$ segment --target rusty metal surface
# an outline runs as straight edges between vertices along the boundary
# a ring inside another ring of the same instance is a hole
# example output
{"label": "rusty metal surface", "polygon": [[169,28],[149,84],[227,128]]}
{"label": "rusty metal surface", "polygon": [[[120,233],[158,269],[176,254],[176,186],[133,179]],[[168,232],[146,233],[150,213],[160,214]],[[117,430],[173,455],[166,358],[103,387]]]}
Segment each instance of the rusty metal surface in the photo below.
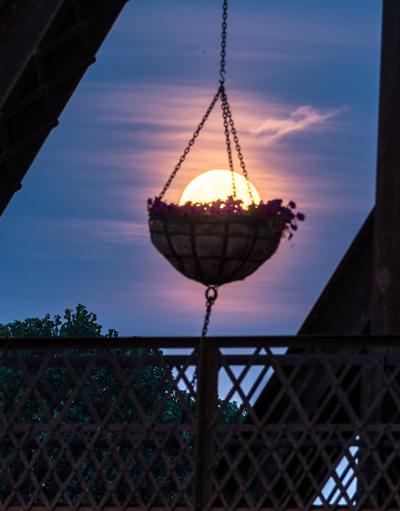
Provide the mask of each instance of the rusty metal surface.
{"label": "rusty metal surface", "polygon": [[[0,510],[94,509],[180,509],[307,510],[317,507],[386,510],[400,508],[400,345],[398,337],[356,336],[325,337],[280,337],[184,339],[116,339],[105,343],[98,339],[2,339],[0,345]],[[267,380],[274,382],[261,411],[254,406]],[[284,341],[291,351],[287,355],[281,347]],[[177,354],[171,354],[170,348],[180,349]]]}
{"label": "rusty metal surface", "polygon": [[13,195],[21,186],[22,180],[50,132],[58,123],[58,118],[87,69],[95,61],[94,57],[127,0],[3,0],[0,4],[0,205],[0,217]]}

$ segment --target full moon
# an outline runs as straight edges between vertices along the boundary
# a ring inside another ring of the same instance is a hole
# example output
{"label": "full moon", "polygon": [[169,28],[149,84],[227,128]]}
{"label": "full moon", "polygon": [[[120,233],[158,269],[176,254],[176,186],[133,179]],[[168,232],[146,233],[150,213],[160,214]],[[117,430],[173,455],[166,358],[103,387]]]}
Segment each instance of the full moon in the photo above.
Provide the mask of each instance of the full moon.
{"label": "full moon", "polygon": [[[218,200],[226,200],[228,196],[233,196],[231,175],[230,171],[221,169],[208,171],[198,176],[187,186],[182,195],[180,200],[179,205],[183,205],[190,200],[193,203],[206,203]],[[243,200],[243,206],[249,206],[252,202],[248,190],[246,180],[244,176],[235,172],[234,175],[237,198]],[[253,197],[255,203],[258,204],[261,200],[260,196],[253,184],[250,182],[250,187]]]}

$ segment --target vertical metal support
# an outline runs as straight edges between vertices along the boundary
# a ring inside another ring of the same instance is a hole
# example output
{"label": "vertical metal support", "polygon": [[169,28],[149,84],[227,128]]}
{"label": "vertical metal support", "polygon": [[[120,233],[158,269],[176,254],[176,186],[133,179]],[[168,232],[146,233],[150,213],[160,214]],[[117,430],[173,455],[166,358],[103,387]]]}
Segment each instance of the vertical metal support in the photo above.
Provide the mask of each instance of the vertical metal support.
{"label": "vertical metal support", "polygon": [[383,0],[382,40],[378,140],[376,203],[374,218],[374,240],[371,308],[371,334],[400,334],[400,0]]}
{"label": "vertical metal support", "polygon": [[195,458],[194,501],[194,507],[195,511],[200,511],[206,504],[211,496],[212,488],[211,474],[207,466],[213,454],[213,442],[211,432],[212,421],[215,416],[218,402],[218,384],[219,356],[218,349],[210,341],[205,338],[201,338],[199,348],[199,365],[197,369],[198,378],[197,387],[197,422],[196,435]]}
{"label": "vertical metal support", "polygon": [[[363,508],[377,509],[377,505],[381,504],[382,496],[382,490],[376,477],[379,471],[379,468],[368,447],[370,445],[375,445],[375,451],[380,453],[381,447],[381,442],[375,442],[381,433],[380,431],[372,431],[368,428],[368,424],[372,424],[377,425],[382,423],[382,402],[380,402],[371,409],[372,404],[376,401],[377,396],[381,393],[383,384],[377,369],[371,360],[370,362],[362,365],[361,372],[361,391],[360,414],[361,420],[365,425],[360,436],[360,447],[358,453],[358,457],[364,484],[372,487],[368,497],[363,503]],[[371,350],[384,366],[386,348],[380,348]],[[359,484],[356,497],[357,502],[364,496],[366,489],[363,484]],[[368,434],[368,440],[363,436]]]}

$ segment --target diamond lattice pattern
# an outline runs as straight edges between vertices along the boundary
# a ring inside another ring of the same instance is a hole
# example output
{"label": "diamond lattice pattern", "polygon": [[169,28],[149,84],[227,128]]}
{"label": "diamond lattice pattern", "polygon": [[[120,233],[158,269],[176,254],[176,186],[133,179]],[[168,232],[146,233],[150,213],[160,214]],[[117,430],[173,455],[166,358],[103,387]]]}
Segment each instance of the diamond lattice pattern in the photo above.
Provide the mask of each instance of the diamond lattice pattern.
{"label": "diamond lattice pattern", "polygon": [[0,509],[64,508],[125,509],[177,508],[298,510],[339,508],[387,510],[400,508],[400,349],[380,349],[367,344],[328,349],[314,341],[279,350],[266,342],[245,340],[242,345],[230,348],[214,340],[207,345],[207,356],[202,355],[203,345],[195,338],[190,348],[162,352],[157,344],[145,347],[136,340],[131,348],[118,349],[105,344],[93,349],[68,349],[66,345],[40,350],[19,349],[3,344],[0,353]]}
{"label": "diamond lattice pattern", "polygon": [[283,354],[260,344],[245,357],[232,350],[222,350],[224,354],[220,353],[220,388],[229,403],[234,398],[238,404],[237,422],[221,424],[219,410],[210,418],[209,429],[213,444],[213,455],[208,464],[208,472],[212,482],[207,501],[207,508],[217,507],[227,509],[308,509],[317,506],[329,509],[348,507],[355,509],[400,509],[400,420],[400,359],[398,351],[393,350],[388,354],[381,354],[382,350],[363,346],[339,350],[310,346],[300,349],[290,349]]}
{"label": "diamond lattice pattern", "polygon": [[72,509],[87,506],[97,509],[110,506],[115,508],[136,507],[143,509],[155,506],[172,507],[190,505],[193,473],[193,449],[195,417],[195,390],[187,375],[192,373],[197,354],[186,357],[182,365],[170,365],[159,350],[142,348],[127,350],[98,349],[94,350],[76,350],[30,351],[2,350],[0,364],[0,500],[2,510],[14,505],[27,510],[33,506],[43,506],[48,509],[58,506],[67,506]]}

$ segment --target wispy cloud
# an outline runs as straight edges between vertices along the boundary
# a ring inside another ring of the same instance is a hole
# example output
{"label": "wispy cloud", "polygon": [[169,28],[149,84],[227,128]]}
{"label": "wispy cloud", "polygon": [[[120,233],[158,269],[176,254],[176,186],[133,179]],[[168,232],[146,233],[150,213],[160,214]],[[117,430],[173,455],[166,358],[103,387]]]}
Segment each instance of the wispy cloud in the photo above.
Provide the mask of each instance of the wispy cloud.
{"label": "wispy cloud", "polygon": [[281,138],[292,133],[309,129],[313,124],[320,124],[328,119],[337,115],[344,110],[344,107],[336,109],[323,113],[314,108],[310,105],[301,106],[291,113],[289,118],[281,119],[269,118],[256,128],[252,129],[251,132],[254,135],[262,135],[265,143],[268,143]]}
{"label": "wispy cloud", "polygon": [[[125,209],[130,211],[142,205],[147,198],[158,193],[172,171],[215,92],[205,87],[180,87],[164,85],[139,85],[115,84],[99,90],[88,89],[87,104],[94,108],[96,121],[100,124],[105,123],[109,126],[107,143],[101,151],[91,151],[86,157],[98,167],[112,168],[121,181],[118,191]],[[317,109],[311,106],[301,106],[283,103],[277,97],[264,97],[239,91],[230,91],[230,98],[242,148],[250,178],[264,200],[276,197],[297,202],[304,208],[306,204],[326,208],[331,207],[325,197],[327,188],[331,189],[330,174],[321,172],[321,168],[327,168],[327,155],[320,155],[315,144],[315,136],[329,138],[328,132],[333,128],[343,130],[349,119],[331,120],[348,107]],[[167,201],[178,202],[182,192],[189,182],[200,173],[217,168],[228,168],[220,105],[218,103],[168,191]],[[275,142],[296,132],[303,132],[306,136],[301,146],[288,144],[283,153]],[[348,189],[348,180],[344,179],[334,186],[340,189],[340,182]],[[110,144],[110,140],[115,140],[115,148]],[[235,170],[240,170],[235,158]],[[342,191],[338,190],[336,196],[340,196]],[[93,110],[86,113],[93,116]]]}
{"label": "wispy cloud", "polygon": [[119,221],[99,219],[77,218],[73,218],[68,220],[54,221],[58,229],[77,240],[98,240],[104,242],[116,244],[129,244],[127,245],[137,244],[148,240],[148,225],[139,223],[127,221]]}

